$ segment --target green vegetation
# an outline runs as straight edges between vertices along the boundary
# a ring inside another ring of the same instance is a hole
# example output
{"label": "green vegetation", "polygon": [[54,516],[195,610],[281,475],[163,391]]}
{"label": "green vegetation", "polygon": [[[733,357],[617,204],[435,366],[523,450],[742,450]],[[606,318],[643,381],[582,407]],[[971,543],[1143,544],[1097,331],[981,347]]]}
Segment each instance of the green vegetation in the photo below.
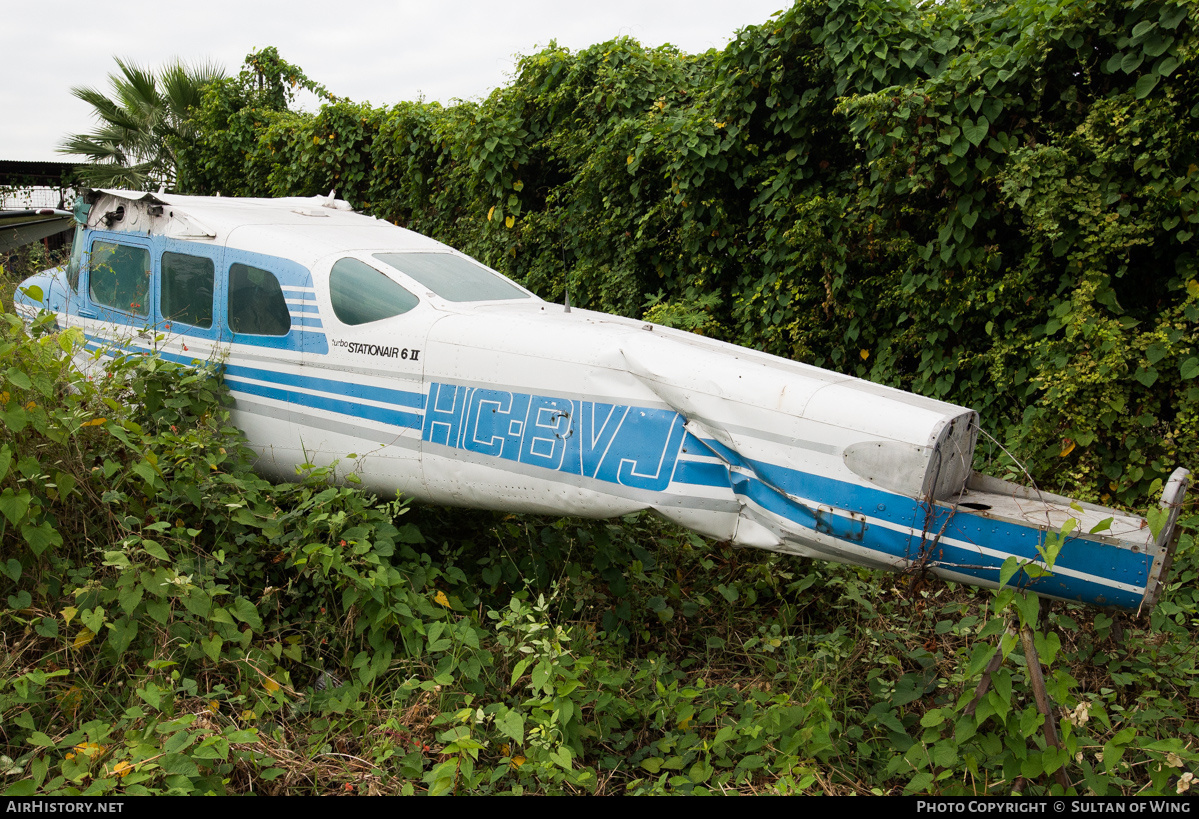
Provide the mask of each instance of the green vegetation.
{"label": "green vegetation", "polygon": [[[1042,620],[1034,598],[923,584],[908,578],[730,549],[639,516],[613,522],[553,520],[407,506],[328,484],[326,470],[309,470],[293,485],[270,485],[250,471],[251,456],[227,421],[219,381],[211,370],[190,371],[147,357],[123,358],[80,375],[64,358],[81,343],[76,331],[51,332],[49,315],[27,331],[13,315],[1,315],[0,517],[4,666],[0,679],[0,750],[7,793],[757,793],[1044,792],[1060,768],[1078,793],[1175,793],[1199,761],[1193,749],[1199,559],[1191,533],[1184,534],[1172,586],[1147,623],[1137,625],[1060,604]],[[1046,747],[1021,652],[1007,623],[1033,625],[1064,749]],[[998,649],[1006,659],[985,697],[971,705],[979,675]]]}
{"label": "green vegetation", "polygon": [[[1,316],[0,333],[0,589],[5,666],[0,673],[1,788],[16,793],[1051,793],[1144,794],[1184,793],[1196,768],[1199,517],[1187,510],[1170,588],[1143,620],[897,576],[727,548],[642,517],[595,523],[408,506],[329,484],[327,471],[308,469],[290,486],[263,482],[225,412],[218,377],[136,357],[78,374],[64,362],[80,338]],[[373,108],[334,98],[268,49],[251,57],[242,75],[210,84],[192,122],[196,137],[178,148],[180,189],[229,195],[321,194],[334,187],[359,208],[448,241],[553,298],[568,284],[575,304],[640,315],[979,408],[985,424],[1042,484],[1094,499],[1143,505],[1157,481],[1196,450],[1199,298],[1192,228],[1199,220],[1195,25],[1182,3],[1123,0],[912,5],[867,0],[804,2],[717,52],[693,57],[620,39],[574,54],[553,46],[523,60],[516,80],[481,103]],[[1021,632],[1038,651],[1062,749],[1047,744]],[[289,91],[303,84],[328,101],[314,116],[287,110]],[[1015,463],[982,447],[978,467],[1005,474]]]}

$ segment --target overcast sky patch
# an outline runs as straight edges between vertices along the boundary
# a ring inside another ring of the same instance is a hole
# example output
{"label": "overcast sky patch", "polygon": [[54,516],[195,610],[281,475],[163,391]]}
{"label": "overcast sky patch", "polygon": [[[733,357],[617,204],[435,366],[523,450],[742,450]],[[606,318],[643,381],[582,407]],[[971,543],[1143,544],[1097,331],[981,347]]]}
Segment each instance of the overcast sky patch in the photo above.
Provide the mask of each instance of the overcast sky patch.
{"label": "overcast sky patch", "polygon": [[69,89],[80,84],[108,91],[107,75],[116,70],[114,55],[156,68],[178,57],[189,63],[215,62],[234,75],[249,52],[269,45],[335,95],[380,106],[420,98],[448,103],[456,99],[479,99],[510,80],[518,56],[534,53],[552,41],[574,50],[621,36],[631,36],[649,47],[669,43],[691,54],[725,46],[742,27],[762,24],[787,4],[779,0],[742,0],[734,3],[709,0],[609,0],[605,4],[557,2],[546,0],[453,0],[437,3],[402,0],[253,2],[217,0],[194,4],[168,4],[131,0],[116,5],[62,1],[51,3],[12,3],[6,8],[0,38],[7,71],[0,85],[0,160],[69,160],[54,149],[66,134],[92,130],[90,107],[74,98]]}

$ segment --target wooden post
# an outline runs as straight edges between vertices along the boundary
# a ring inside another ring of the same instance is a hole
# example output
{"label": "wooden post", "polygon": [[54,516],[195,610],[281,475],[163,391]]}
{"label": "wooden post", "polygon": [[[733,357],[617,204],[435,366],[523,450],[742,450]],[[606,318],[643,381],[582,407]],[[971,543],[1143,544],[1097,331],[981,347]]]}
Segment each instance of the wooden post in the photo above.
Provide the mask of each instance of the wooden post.
{"label": "wooden post", "polygon": [[[997,671],[1003,661],[1002,645],[998,645],[995,653],[988,663],[976,688],[973,698],[964,710],[965,714],[973,716],[980,701],[990,687],[992,674]],[[1010,621],[1006,627],[1006,632],[1015,635],[1015,630]]]}
{"label": "wooden post", "polygon": [[[1045,737],[1048,745],[1056,749],[1061,747],[1057,733],[1056,724],[1050,705],[1031,628],[1026,625],[1020,631],[1030,682],[1033,688],[1038,709],[1045,719],[1044,726]],[[1071,787],[1062,764],[1055,773],[1059,785],[1065,790]]]}

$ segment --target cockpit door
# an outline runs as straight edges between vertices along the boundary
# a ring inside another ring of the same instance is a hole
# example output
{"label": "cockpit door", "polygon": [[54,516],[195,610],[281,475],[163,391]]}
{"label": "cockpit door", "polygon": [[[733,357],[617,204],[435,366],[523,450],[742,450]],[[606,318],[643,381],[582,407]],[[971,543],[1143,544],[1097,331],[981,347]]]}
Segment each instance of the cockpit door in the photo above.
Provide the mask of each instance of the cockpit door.
{"label": "cockpit door", "polygon": [[423,352],[429,326],[438,314],[421,298],[364,253],[341,253],[321,259],[313,267],[314,294],[307,314],[319,321],[325,343],[306,346],[303,351],[303,374],[308,391],[294,415],[307,449],[310,445],[322,465],[336,462],[338,475],[354,474],[367,488],[383,493],[423,494],[420,466],[420,440],[425,399]]}

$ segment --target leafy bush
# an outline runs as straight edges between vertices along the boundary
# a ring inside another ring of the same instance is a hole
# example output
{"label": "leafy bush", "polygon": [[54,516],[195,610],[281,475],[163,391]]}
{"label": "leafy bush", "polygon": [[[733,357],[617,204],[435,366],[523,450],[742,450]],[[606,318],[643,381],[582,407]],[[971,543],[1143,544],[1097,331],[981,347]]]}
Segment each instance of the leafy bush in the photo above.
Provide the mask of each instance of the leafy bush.
{"label": "leafy bush", "polygon": [[[0,341],[4,386],[0,448],[0,569],[5,577],[5,666],[0,678],[0,753],[9,794],[366,793],[954,793],[1059,792],[1058,770],[1077,793],[1180,793],[1198,760],[1192,748],[1198,565],[1189,517],[1171,585],[1147,626],[1056,604],[1047,616],[1011,589],[995,595],[715,545],[642,515],[611,522],[557,520],[380,503],[311,469],[294,484],[270,485],[250,472],[252,457],[228,422],[220,380],[212,368],[184,369],[147,356],[119,357],[82,375],[69,364],[80,338],[42,316],[30,331],[6,315]],[[1030,656],[1005,630],[1026,625],[1043,663],[1062,750],[1047,746],[1027,670]],[[972,703],[984,673],[991,689]]]}

